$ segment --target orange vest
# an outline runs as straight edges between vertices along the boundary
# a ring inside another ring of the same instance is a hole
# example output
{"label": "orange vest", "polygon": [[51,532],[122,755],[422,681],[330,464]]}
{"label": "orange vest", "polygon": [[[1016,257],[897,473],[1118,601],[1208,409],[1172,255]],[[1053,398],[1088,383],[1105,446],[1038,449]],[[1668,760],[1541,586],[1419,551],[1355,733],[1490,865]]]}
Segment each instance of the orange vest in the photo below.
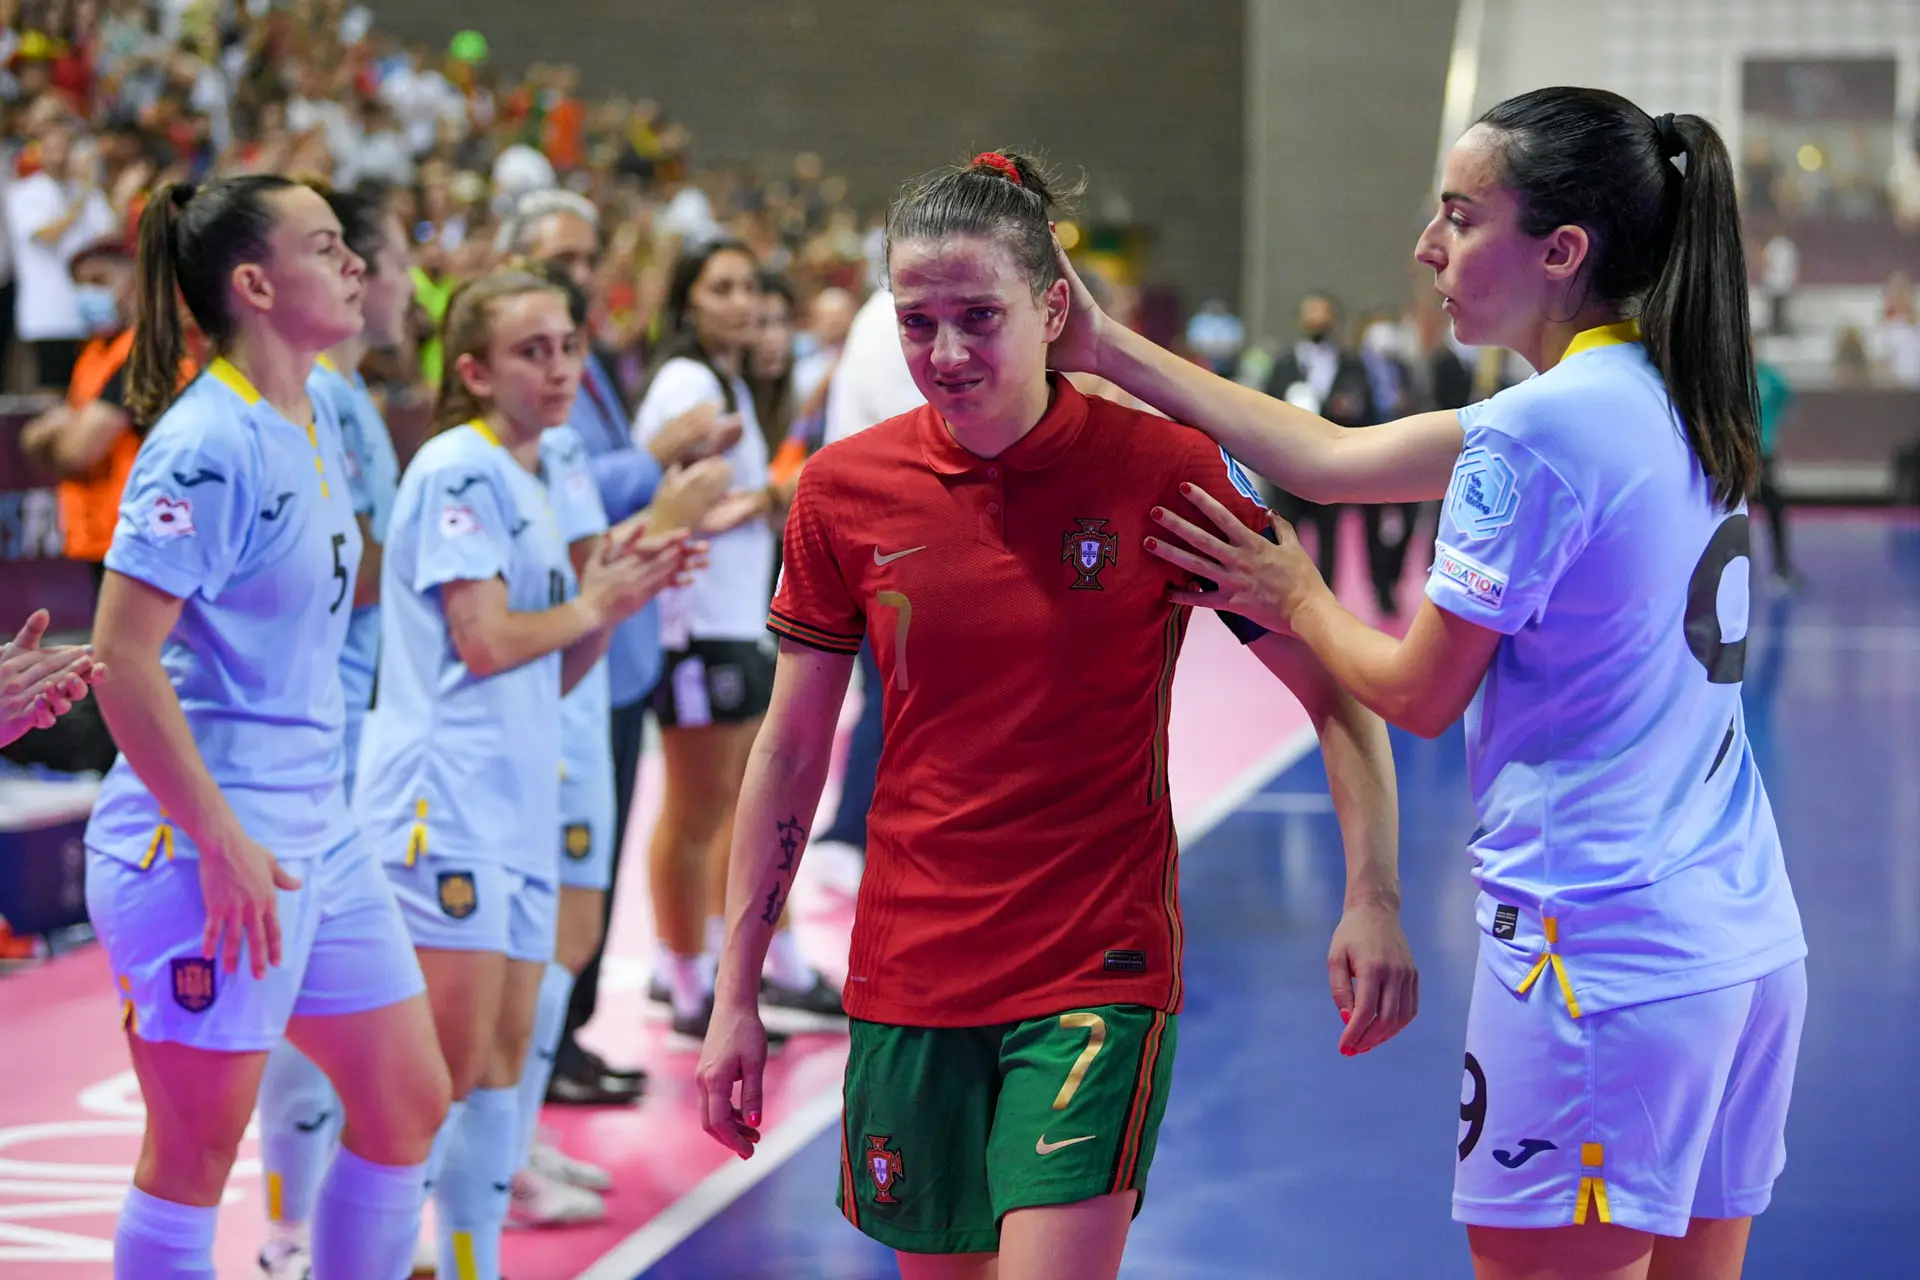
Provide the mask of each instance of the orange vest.
{"label": "orange vest", "polygon": [[[106,454],[84,475],[60,481],[56,487],[67,558],[95,562],[103,561],[112,539],[122,494],[140,445],[140,437],[130,430],[117,437]],[[130,358],[135,332],[130,327],[114,337],[92,339],[77,357],[67,394],[67,405],[76,410],[97,401],[111,380]],[[183,362],[183,383],[192,377],[194,370],[191,358]]]}

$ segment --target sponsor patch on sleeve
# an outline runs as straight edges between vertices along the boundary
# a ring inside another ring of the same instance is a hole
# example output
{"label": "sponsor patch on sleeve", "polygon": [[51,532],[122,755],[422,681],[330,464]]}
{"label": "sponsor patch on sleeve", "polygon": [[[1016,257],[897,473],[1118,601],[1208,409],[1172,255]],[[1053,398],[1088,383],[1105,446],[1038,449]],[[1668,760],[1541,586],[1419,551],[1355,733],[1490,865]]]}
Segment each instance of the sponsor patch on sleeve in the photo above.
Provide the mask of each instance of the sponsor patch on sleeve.
{"label": "sponsor patch on sleeve", "polygon": [[1230,482],[1240,494],[1264,510],[1265,508],[1256,484],[1242,466],[1222,448],[1221,453]]}
{"label": "sponsor patch on sleeve", "polygon": [[146,511],[145,520],[148,533],[156,539],[168,540],[195,535],[191,500],[184,498],[174,498],[167,495],[156,495]]}
{"label": "sponsor patch on sleeve", "polygon": [[1508,576],[1486,566],[1443,543],[1436,543],[1433,571],[1475,601],[1496,608],[1502,604],[1508,584]]}
{"label": "sponsor patch on sleeve", "polygon": [[439,532],[443,538],[456,538],[476,534],[481,531],[480,522],[471,508],[462,505],[448,504],[442,508],[439,519]]}
{"label": "sponsor patch on sleeve", "polygon": [[1514,522],[1520,500],[1515,471],[1505,459],[1482,445],[1464,451],[1456,465],[1448,496],[1448,515],[1463,537],[1473,541],[1484,539]]}

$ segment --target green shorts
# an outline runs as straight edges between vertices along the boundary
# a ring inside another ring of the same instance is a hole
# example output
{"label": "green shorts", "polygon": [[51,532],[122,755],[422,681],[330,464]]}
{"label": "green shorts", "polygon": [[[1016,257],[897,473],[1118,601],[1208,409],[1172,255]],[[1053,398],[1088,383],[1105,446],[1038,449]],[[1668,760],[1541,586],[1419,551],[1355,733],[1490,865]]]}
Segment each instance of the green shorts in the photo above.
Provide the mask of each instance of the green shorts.
{"label": "green shorts", "polygon": [[1014,1209],[1063,1204],[1144,1188],[1166,1102],[1177,1038],[1176,1016],[1137,1005],[1108,1005],[980,1028],[923,1028],[853,1021],[845,1085],[840,1209],[855,1228],[898,1251],[938,1254],[998,1251],[1000,1219]]}

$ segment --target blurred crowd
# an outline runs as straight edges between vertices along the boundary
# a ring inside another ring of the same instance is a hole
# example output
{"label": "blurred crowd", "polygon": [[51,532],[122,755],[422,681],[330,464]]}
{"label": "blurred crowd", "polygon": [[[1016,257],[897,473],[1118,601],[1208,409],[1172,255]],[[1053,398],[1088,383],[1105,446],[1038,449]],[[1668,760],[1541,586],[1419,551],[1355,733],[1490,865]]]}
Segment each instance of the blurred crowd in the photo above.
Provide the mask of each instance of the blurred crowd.
{"label": "blurred crowd", "polygon": [[[682,247],[723,237],[740,240],[807,307],[826,289],[862,292],[877,276],[878,226],[847,204],[847,185],[814,154],[800,154],[780,173],[695,165],[689,130],[657,102],[586,96],[575,67],[537,64],[511,76],[495,66],[484,34],[460,31],[441,49],[404,45],[379,30],[370,11],[347,0],[293,0],[282,6],[232,0],[0,0],[0,199],[9,232],[0,251],[0,359],[12,390],[64,390],[78,349],[105,319],[81,314],[87,290],[73,279],[74,261],[103,238],[129,238],[147,193],[166,181],[259,171],[289,172],[342,190],[382,183],[409,233],[418,302],[413,351],[385,353],[379,380],[405,405],[434,374],[431,327],[453,283],[484,268],[518,197],[557,186],[591,200],[600,218],[592,330],[627,398],[634,398],[658,343],[671,268]],[[827,308],[846,310],[846,294],[835,293]]]}

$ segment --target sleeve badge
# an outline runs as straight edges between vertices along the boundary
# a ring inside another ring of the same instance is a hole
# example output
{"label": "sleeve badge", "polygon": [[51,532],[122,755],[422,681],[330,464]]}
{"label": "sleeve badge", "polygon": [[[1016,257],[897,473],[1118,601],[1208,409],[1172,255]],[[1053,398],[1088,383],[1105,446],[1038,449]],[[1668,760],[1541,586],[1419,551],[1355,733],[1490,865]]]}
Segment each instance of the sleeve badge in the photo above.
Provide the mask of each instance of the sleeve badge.
{"label": "sleeve badge", "polygon": [[157,495],[152,501],[145,514],[146,529],[151,537],[161,540],[170,540],[195,535],[195,527],[193,522],[191,501],[185,498],[175,498],[165,495]]}

